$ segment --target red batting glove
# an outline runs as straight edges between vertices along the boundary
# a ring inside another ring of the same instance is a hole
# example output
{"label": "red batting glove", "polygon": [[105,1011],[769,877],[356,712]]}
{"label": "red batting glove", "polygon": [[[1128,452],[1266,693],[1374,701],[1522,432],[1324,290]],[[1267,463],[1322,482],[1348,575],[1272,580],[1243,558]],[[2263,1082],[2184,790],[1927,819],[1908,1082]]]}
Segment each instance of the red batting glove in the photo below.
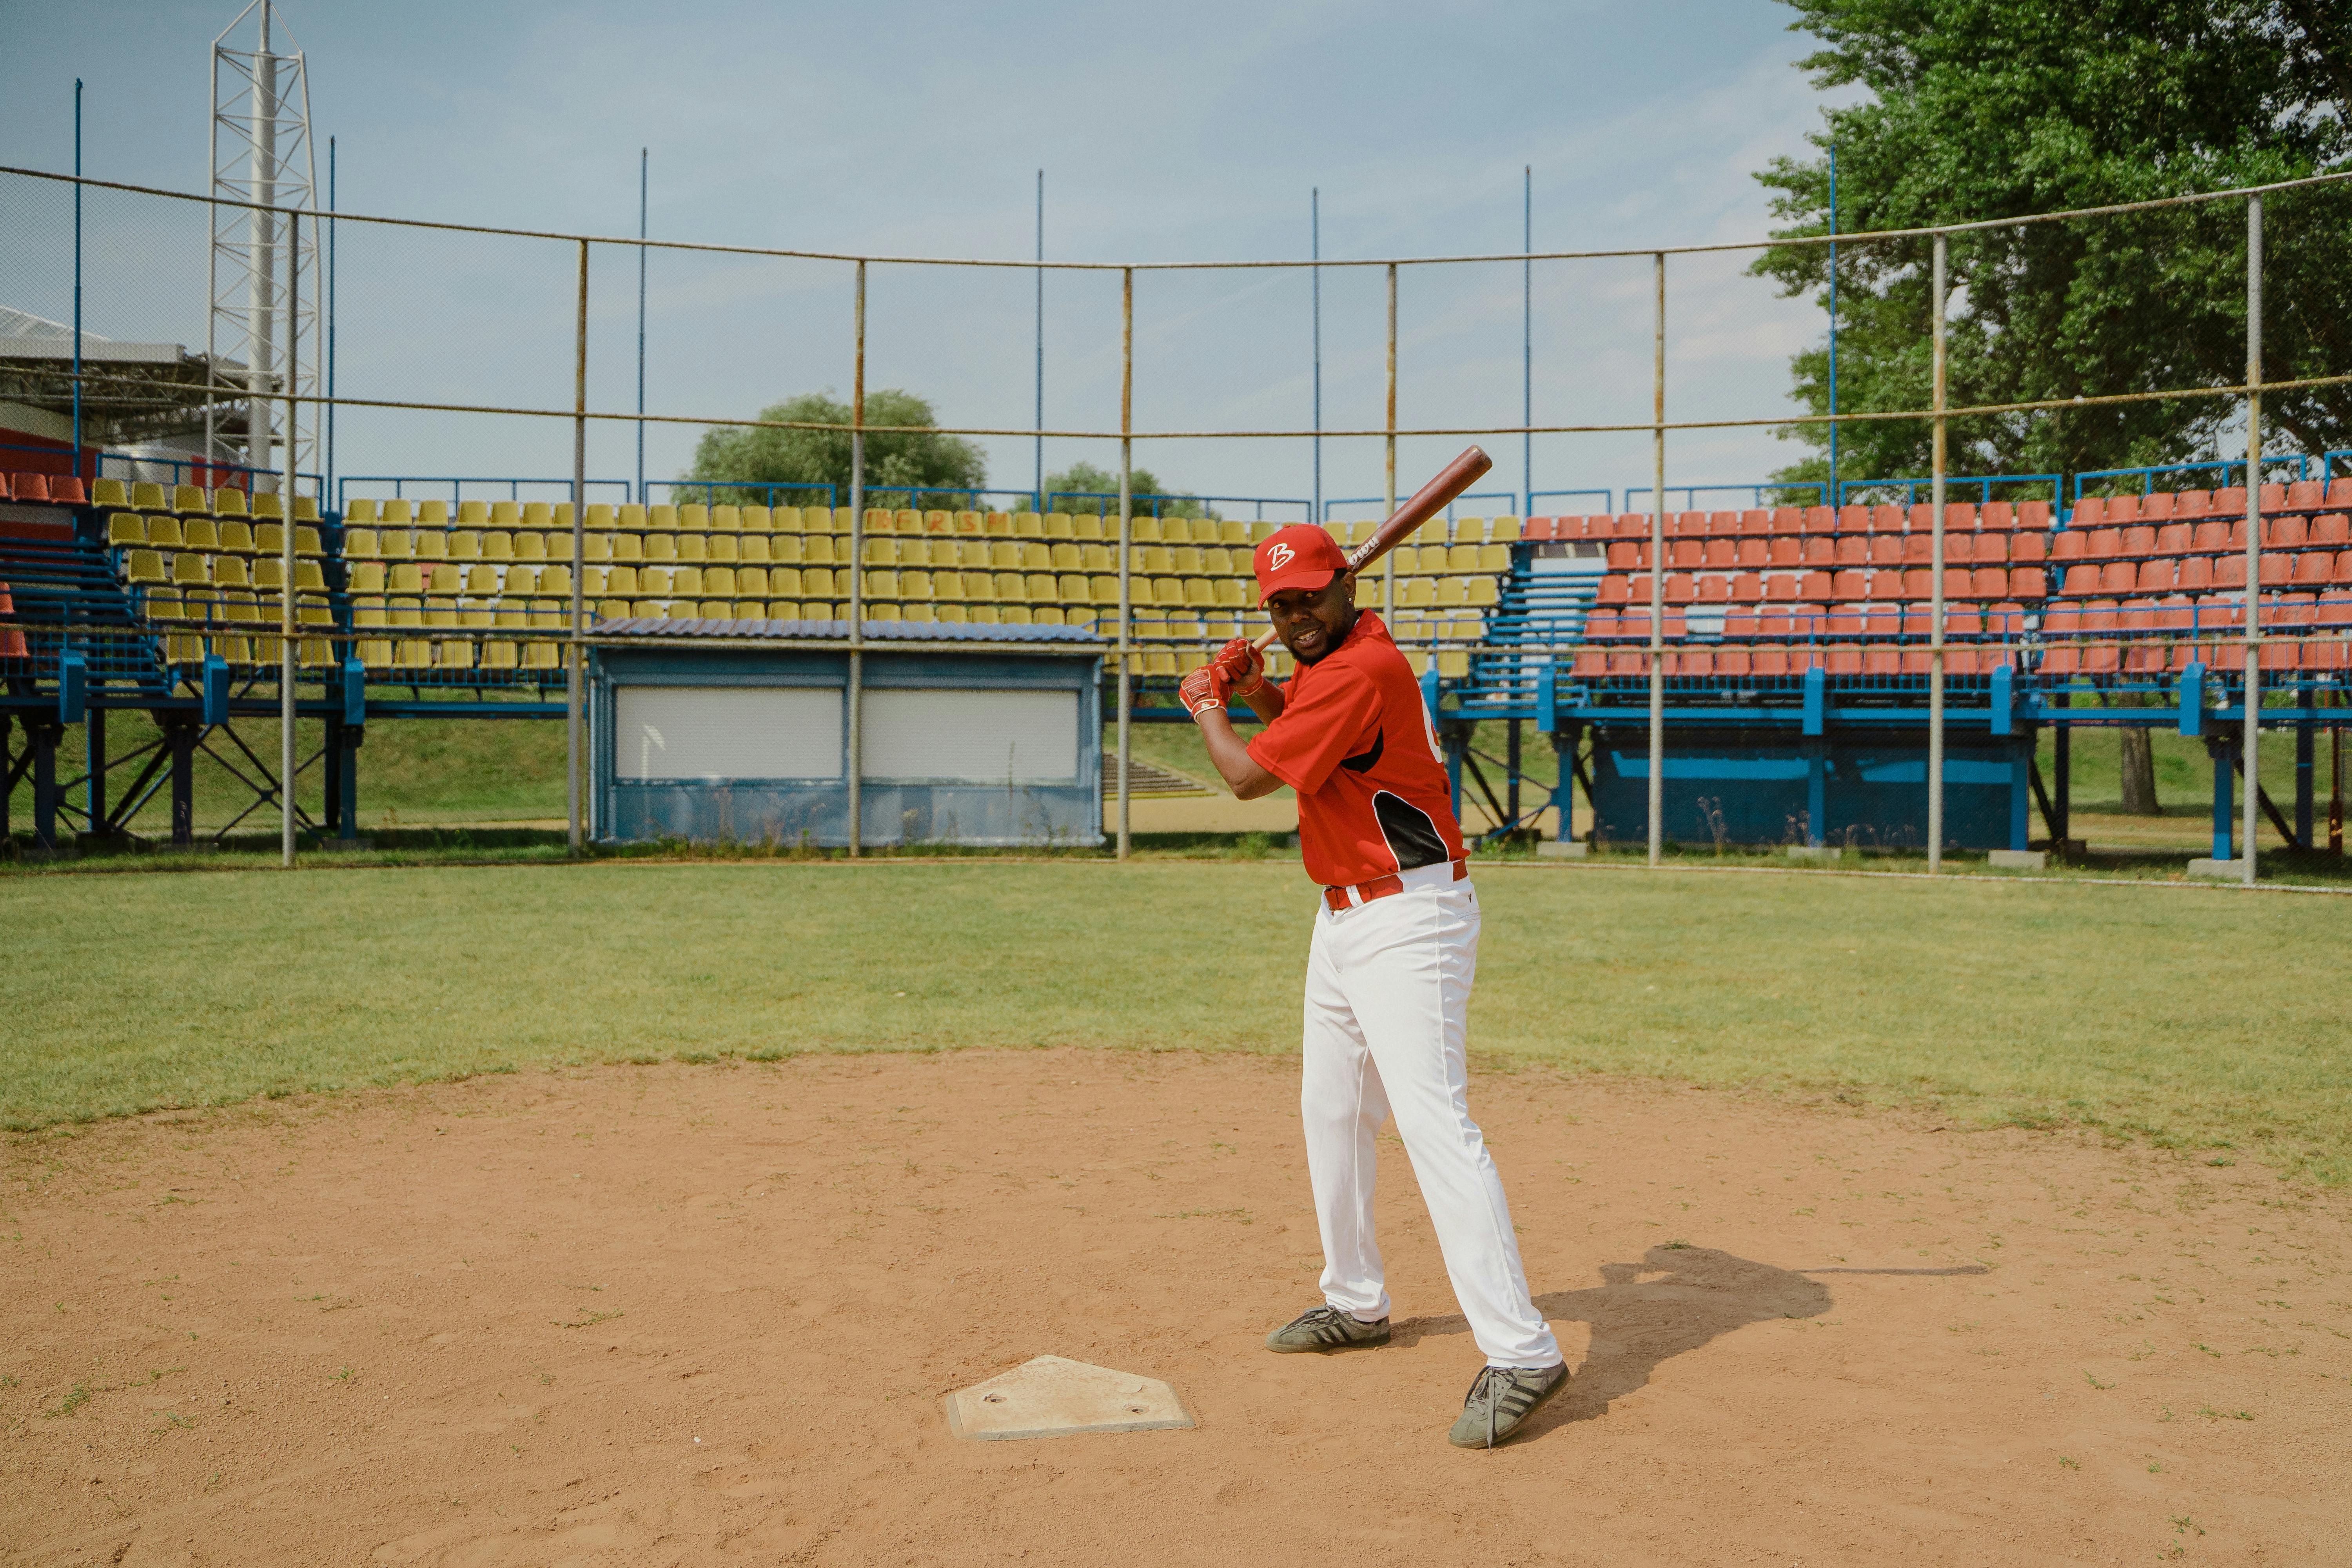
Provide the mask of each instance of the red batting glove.
{"label": "red batting glove", "polygon": [[1212,663],[1196,668],[1186,675],[1180,683],[1179,697],[1196,721],[1204,711],[1225,711],[1230,683]]}
{"label": "red batting glove", "polygon": [[1245,698],[1258,691],[1264,684],[1265,661],[1263,653],[1249,637],[1236,637],[1224,645],[1212,661],[1212,668],[1219,669],[1225,677],[1231,695]]}

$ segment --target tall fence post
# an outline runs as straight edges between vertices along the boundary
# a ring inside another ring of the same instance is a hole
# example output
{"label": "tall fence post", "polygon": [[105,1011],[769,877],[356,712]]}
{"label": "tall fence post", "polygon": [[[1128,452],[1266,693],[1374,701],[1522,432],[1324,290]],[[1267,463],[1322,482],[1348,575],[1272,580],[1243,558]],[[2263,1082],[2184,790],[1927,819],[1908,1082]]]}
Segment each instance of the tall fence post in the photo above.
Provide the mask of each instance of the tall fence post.
{"label": "tall fence post", "polygon": [[1647,783],[1648,863],[1654,868],[1663,863],[1664,657],[1664,407],[1666,269],[1665,252],[1654,253],[1655,318],[1654,349],[1654,478],[1650,560],[1649,718],[1649,761]]}
{"label": "tall fence post", "polygon": [[1131,853],[1130,783],[1132,709],[1131,635],[1132,476],[1131,462],[1132,365],[1132,268],[1122,269],[1122,358],[1119,503],[1119,620],[1118,655],[1117,857],[1124,861]]}
{"label": "tall fence post", "polygon": [[285,341],[284,384],[286,428],[283,448],[282,509],[280,686],[281,745],[280,749],[281,849],[283,867],[293,868],[296,859],[297,667],[295,579],[297,558],[298,415],[297,337],[299,216],[289,213],[286,226],[288,262],[285,288]]}
{"label": "tall fence post", "polygon": [[[1397,381],[1398,268],[1393,261],[1387,266],[1386,394],[1384,515],[1393,515],[1397,505]],[[1391,549],[1383,557],[1382,618],[1393,627],[1397,618],[1396,588],[1396,551]]]}
{"label": "tall fence post", "polygon": [[847,751],[848,855],[855,858],[862,853],[863,696],[863,583],[865,572],[864,487],[866,263],[862,259],[856,264],[855,300],[855,339],[851,445],[850,504],[851,513],[850,556],[849,643],[847,681]]}
{"label": "tall fence post", "polygon": [[1944,845],[1945,797],[1946,599],[1945,595],[1946,513],[1948,476],[1947,353],[1948,237],[1939,232],[1933,237],[1932,319],[1932,394],[1935,415],[1932,437],[1931,605],[1927,779],[1928,871],[1940,872]]}
{"label": "tall fence post", "polygon": [[2261,493],[2262,430],[2261,420],[2263,276],[2263,200],[2259,195],[2249,198],[2247,219],[2246,289],[2247,405],[2248,416],[2246,492],[2246,576],[2244,611],[2242,869],[2244,884],[2254,885],[2258,870],[2259,789],[2260,611],[2262,527]]}
{"label": "tall fence post", "polygon": [[584,634],[582,584],[584,559],[585,456],[590,245],[583,238],[578,248],[575,331],[575,406],[572,477],[572,537],[570,633],[567,653],[567,780],[568,851],[575,858],[583,853],[583,780]]}

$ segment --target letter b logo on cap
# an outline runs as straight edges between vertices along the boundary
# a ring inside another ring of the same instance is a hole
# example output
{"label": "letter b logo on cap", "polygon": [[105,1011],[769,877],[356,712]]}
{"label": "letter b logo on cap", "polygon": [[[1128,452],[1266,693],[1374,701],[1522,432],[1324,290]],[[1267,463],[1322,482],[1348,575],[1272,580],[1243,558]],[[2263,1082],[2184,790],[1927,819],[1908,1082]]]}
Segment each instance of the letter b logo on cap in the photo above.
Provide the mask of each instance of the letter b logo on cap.
{"label": "letter b logo on cap", "polygon": [[1288,564],[1295,556],[1295,552],[1287,543],[1276,543],[1268,552],[1268,564],[1271,569],[1277,571]]}

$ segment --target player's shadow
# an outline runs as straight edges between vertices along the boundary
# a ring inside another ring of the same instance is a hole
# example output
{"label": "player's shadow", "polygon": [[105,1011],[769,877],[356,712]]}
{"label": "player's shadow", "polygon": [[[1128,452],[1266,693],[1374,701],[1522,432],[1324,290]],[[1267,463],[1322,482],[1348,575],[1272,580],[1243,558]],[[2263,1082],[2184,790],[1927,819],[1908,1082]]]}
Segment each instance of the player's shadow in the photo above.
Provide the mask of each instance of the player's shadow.
{"label": "player's shadow", "polygon": [[[1712,1248],[1661,1246],[1650,1247],[1639,1263],[1603,1264],[1601,1286],[1535,1297],[1535,1305],[1549,1321],[1586,1321],[1591,1330],[1588,1352],[1566,1393],[1550,1403],[1530,1426],[1528,1436],[1561,1423],[1598,1418],[1612,1402],[1645,1385],[1656,1365],[1743,1327],[1763,1321],[1819,1317],[1833,1305],[1829,1289],[1804,1273],[1763,1264]],[[1407,1320],[1396,1326],[1398,1342],[1411,1344],[1423,1336],[1467,1333],[1466,1320],[1454,1315]],[[1980,1266],[1957,1268],[1888,1270],[1828,1269],[1812,1271],[1941,1274],[1984,1272]]]}

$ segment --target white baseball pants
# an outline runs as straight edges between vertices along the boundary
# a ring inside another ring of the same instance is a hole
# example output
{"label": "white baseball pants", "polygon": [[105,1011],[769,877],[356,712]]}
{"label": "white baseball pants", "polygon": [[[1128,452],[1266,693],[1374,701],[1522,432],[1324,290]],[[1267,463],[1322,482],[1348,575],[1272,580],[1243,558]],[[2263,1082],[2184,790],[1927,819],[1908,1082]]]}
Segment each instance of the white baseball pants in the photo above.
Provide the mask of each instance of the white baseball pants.
{"label": "white baseball pants", "polygon": [[1466,1008],[1475,978],[1480,915],[1473,888],[1446,864],[1402,873],[1404,891],[1339,910],[1318,908],[1306,981],[1301,1107],[1310,1175],[1326,1263],[1320,1284],[1328,1305],[1371,1321],[1390,1314],[1373,1215],[1377,1131],[1391,1113],[1427,1205],[1454,1294],[1490,1366],[1538,1368],[1559,1364],[1563,1352],[1531,1301],[1499,1175],[1466,1106]]}

